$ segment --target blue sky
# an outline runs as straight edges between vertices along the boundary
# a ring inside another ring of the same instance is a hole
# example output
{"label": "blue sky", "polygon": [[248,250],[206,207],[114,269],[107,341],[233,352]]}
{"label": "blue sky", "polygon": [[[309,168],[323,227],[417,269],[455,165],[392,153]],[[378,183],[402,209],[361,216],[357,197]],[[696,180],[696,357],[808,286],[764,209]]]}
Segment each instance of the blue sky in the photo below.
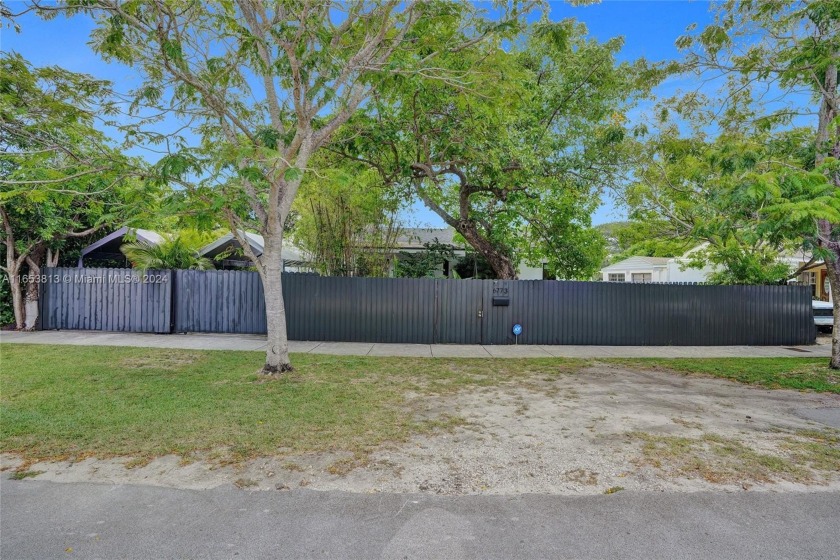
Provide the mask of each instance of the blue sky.
{"label": "blue sky", "polygon": [[[555,20],[573,17],[585,23],[593,36],[601,40],[621,35],[626,39],[622,57],[628,60],[644,57],[653,61],[675,59],[681,56],[673,43],[692,22],[702,26],[712,21],[708,1],[655,1],[609,0],[597,5],[575,7],[563,2],[550,2],[550,19]],[[125,66],[103,62],[87,45],[92,27],[90,20],[83,17],[69,19],[61,17],[46,22],[31,14],[20,18],[21,33],[16,33],[7,27],[0,30],[0,47],[4,51],[17,51],[36,66],[57,65],[75,72],[81,72],[112,81],[118,90],[126,91],[136,83],[134,72]],[[441,219],[418,203],[407,218],[414,225],[443,226]],[[606,196],[602,205],[592,218],[595,224],[621,219],[623,214]],[[674,93],[677,82],[668,82],[660,88],[659,94],[666,95]]]}

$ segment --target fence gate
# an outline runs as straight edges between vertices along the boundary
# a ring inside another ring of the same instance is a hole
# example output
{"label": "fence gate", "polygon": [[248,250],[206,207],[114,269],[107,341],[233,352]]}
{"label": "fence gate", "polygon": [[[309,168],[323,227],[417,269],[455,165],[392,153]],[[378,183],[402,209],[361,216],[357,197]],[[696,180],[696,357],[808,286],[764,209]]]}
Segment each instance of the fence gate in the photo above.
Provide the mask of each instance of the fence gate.
{"label": "fence gate", "polygon": [[434,342],[439,343],[478,344],[483,343],[484,310],[484,282],[475,280],[435,280],[435,305],[436,309],[435,318],[436,323]]}

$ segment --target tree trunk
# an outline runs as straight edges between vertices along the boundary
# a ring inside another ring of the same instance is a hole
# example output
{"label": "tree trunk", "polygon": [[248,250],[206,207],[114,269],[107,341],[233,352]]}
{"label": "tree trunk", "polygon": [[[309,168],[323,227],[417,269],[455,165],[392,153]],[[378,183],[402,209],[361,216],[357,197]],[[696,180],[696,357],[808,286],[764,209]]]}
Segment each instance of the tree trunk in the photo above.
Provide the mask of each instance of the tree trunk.
{"label": "tree trunk", "polygon": [[45,266],[49,268],[53,268],[58,266],[60,252],[59,248],[54,251],[54,253],[52,249],[47,249],[47,253]]}
{"label": "tree trunk", "polygon": [[24,312],[25,316],[24,325],[24,330],[35,330],[39,316],[39,285],[37,281],[32,281],[27,285],[26,294],[24,300]]}
{"label": "tree trunk", "polygon": [[[840,125],[836,126],[834,144],[829,146],[831,135],[831,128],[838,115],[836,108],[840,98],[837,94],[838,69],[836,64],[830,64],[826,70],[824,83],[822,85],[822,98],[819,113],[816,141],[817,147],[815,161],[817,166],[821,165],[827,156],[840,157]],[[837,225],[824,220],[819,220],[818,225],[819,235],[821,243],[825,241],[829,242],[832,249],[832,259],[826,259],[827,273],[829,280],[833,305],[834,325],[832,335],[832,354],[829,365],[833,369],[840,369],[840,322],[840,264],[840,252],[835,245],[830,243],[834,240],[833,233]],[[840,176],[835,172],[829,179],[834,184],[835,188],[840,188]]]}
{"label": "tree trunk", "polygon": [[30,280],[26,288],[26,292],[24,304],[25,319],[24,326],[25,330],[33,330],[36,328],[39,315],[39,300],[40,290],[39,277],[41,273],[41,265],[45,252],[43,248],[35,249],[26,259],[29,268],[28,275]]}
{"label": "tree trunk", "polygon": [[489,241],[479,234],[475,227],[471,227],[460,224],[457,230],[473,248],[481,254],[492,268],[498,279],[509,280],[516,279],[516,270],[511,259],[496,247]]}
{"label": "tree trunk", "polygon": [[830,360],[830,368],[835,369],[840,369],[840,313],[838,313],[838,301],[840,301],[838,289],[840,289],[840,262],[836,259],[826,263],[828,277],[833,303],[833,309],[832,352]]}
{"label": "tree trunk", "polygon": [[6,247],[5,255],[6,259],[5,271],[9,281],[9,287],[11,294],[16,329],[19,330],[24,327],[25,316],[21,286],[20,276],[22,259],[17,258],[15,239],[11,223],[4,207],[0,204],[0,218],[3,228],[3,236],[2,240]]}
{"label": "tree trunk", "polygon": [[282,234],[266,236],[264,251],[260,258],[267,320],[267,335],[268,345],[266,353],[266,360],[262,373],[269,375],[274,375],[293,370],[289,356],[286,315],[282,291],[282,258],[281,254],[282,240]]}
{"label": "tree trunk", "polygon": [[17,268],[9,268],[8,273],[9,283],[12,300],[16,329],[20,330],[24,328],[25,320],[24,299],[20,279],[20,270]]}

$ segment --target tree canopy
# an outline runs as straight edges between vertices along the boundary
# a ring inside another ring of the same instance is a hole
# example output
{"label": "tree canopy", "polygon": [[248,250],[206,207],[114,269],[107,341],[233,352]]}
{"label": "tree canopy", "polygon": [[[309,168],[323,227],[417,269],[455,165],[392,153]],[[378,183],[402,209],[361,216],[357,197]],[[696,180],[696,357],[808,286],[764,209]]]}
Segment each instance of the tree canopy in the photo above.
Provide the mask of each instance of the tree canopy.
{"label": "tree canopy", "polygon": [[151,244],[141,241],[135,241],[124,244],[120,248],[121,252],[128,258],[134,268],[143,270],[148,269],[169,269],[208,270],[214,268],[213,263],[210,259],[202,257],[198,254],[201,244],[192,242],[189,236],[177,234],[166,234],[159,244]]}
{"label": "tree canopy", "polygon": [[619,63],[615,58],[623,43],[617,38],[602,43],[588,37],[582,24],[569,20],[558,23],[541,22],[529,29],[529,33],[506,50],[498,40],[439,56],[437,63],[448,70],[451,80],[434,80],[423,75],[397,76],[371,100],[364,113],[355,115],[335,144],[337,151],[375,167],[386,180],[423,201],[490,263],[499,278],[514,278],[518,261],[536,264],[544,260],[563,278],[588,278],[604,258],[603,238],[590,228],[590,216],[599,203],[601,189],[615,179],[621,151],[613,149],[627,134],[625,112],[634,99],[648,91],[661,74],[643,62]]}
{"label": "tree canopy", "polygon": [[805,249],[819,257],[821,253],[815,243],[815,220],[840,218],[840,200],[823,174],[813,169],[813,130],[798,128],[779,131],[754,130],[750,132],[725,131],[710,139],[699,131],[689,136],[681,134],[677,125],[669,124],[641,144],[633,183],[623,191],[632,218],[650,239],[639,243],[654,253],[665,252],[687,241],[700,248],[692,252],[691,265],[713,265],[717,271],[707,280],[714,283],[762,284],[783,282],[799,273],[780,260],[780,255],[797,253]]}
{"label": "tree canopy", "polygon": [[[151,0],[88,0],[69,2],[68,9],[91,14],[98,22],[92,45],[108,60],[121,62],[139,70],[143,83],[133,92],[136,106],[180,117],[200,139],[199,146],[169,138],[173,151],[159,162],[155,169],[163,181],[180,183],[212,218],[222,215],[261,277],[265,294],[268,336],[265,372],[271,374],[290,369],[281,278],[284,227],[305,174],[313,172],[314,157],[372,94],[394,77],[421,75],[447,80],[437,58],[479,43],[496,34],[514,34],[530,2],[499,3],[496,20],[489,20],[472,4],[452,1],[276,2],[242,0],[207,3],[170,3]],[[255,255],[243,235],[247,229],[255,229],[266,239],[262,254]]]}
{"label": "tree canopy", "polygon": [[125,156],[99,128],[99,119],[110,114],[112,98],[109,83],[54,67],[34,68],[19,55],[4,53],[0,59],[0,210],[2,249],[5,254],[3,270],[8,277],[17,327],[33,328],[37,319],[37,285],[29,284],[25,307],[20,280],[24,270],[36,276],[45,264],[54,266],[61,251],[75,240],[143,215],[142,208],[150,209],[154,194],[146,190],[138,176],[142,174],[143,163]]}

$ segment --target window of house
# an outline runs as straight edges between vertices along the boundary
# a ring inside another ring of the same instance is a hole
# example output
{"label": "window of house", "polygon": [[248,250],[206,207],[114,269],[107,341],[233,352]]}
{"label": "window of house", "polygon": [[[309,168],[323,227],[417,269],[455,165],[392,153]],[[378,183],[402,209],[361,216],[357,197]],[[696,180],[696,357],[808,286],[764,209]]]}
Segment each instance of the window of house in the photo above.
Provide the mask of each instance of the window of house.
{"label": "window of house", "polygon": [[623,273],[609,273],[608,276],[608,281],[611,282],[625,282],[625,274]]}
{"label": "window of house", "polygon": [[633,283],[652,283],[652,273],[633,273],[631,277]]}

